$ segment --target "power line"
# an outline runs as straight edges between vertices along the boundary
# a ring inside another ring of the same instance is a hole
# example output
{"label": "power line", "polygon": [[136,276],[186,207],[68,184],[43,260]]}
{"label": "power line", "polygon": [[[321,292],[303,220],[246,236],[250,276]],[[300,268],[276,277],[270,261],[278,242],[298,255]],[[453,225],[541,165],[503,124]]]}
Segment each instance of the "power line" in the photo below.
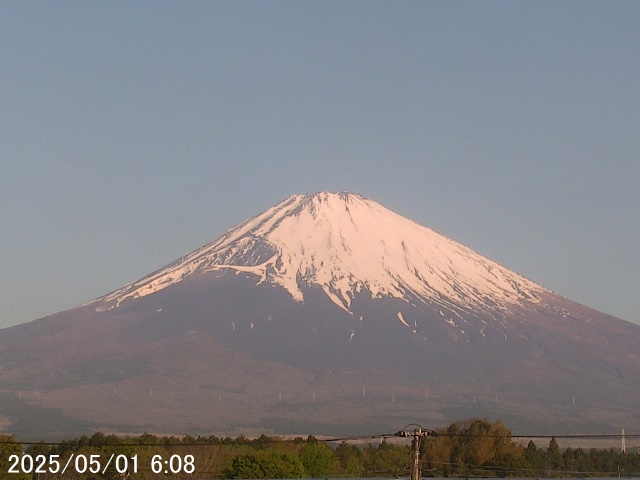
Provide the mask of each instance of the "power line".
{"label": "power line", "polygon": [[[423,435],[431,437],[470,438],[506,438],[515,439],[519,438],[536,439],[615,439],[628,438],[635,439],[640,438],[640,434],[620,433],[610,434],[604,433],[584,434],[502,434],[482,433],[478,434],[466,433],[452,433],[428,429],[417,424],[409,424],[397,432],[393,433],[328,437],[313,437],[320,442],[342,442],[387,439],[388,438],[408,437],[412,436],[410,426],[420,429]],[[241,437],[237,437],[226,443],[223,439],[219,441],[173,442],[162,437],[157,442],[115,441],[102,441],[93,443],[89,436],[88,441],[69,440],[55,441],[24,441],[13,439],[0,439],[0,445],[18,444],[27,446],[32,445],[82,447],[104,447],[111,446],[134,447],[187,447],[232,444]],[[245,438],[246,443],[276,443],[290,441],[275,436],[262,440]]]}

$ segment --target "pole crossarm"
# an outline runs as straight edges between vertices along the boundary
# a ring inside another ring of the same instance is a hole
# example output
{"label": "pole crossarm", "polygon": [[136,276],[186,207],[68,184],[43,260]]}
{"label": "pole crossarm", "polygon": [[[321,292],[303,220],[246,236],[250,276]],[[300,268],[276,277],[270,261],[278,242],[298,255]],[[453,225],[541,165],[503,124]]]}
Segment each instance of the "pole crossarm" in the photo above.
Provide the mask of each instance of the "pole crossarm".
{"label": "pole crossarm", "polygon": [[[430,436],[436,436],[436,432],[416,424],[411,424],[404,427],[403,429],[396,433],[396,436],[401,437],[412,437],[412,457],[411,476],[411,480],[419,480],[421,476],[420,467],[420,442],[422,438]],[[408,430],[409,427],[414,427],[413,430]]]}

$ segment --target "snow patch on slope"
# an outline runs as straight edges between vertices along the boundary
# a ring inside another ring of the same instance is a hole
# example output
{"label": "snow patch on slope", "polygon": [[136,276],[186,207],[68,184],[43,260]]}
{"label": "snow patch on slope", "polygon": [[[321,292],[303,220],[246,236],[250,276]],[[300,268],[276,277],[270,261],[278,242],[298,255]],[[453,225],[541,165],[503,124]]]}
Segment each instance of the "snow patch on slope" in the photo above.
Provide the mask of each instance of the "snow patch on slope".
{"label": "snow patch on slope", "polygon": [[400,322],[407,327],[410,327],[408,323],[406,322],[402,313],[401,312],[397,312],[397,317]]}

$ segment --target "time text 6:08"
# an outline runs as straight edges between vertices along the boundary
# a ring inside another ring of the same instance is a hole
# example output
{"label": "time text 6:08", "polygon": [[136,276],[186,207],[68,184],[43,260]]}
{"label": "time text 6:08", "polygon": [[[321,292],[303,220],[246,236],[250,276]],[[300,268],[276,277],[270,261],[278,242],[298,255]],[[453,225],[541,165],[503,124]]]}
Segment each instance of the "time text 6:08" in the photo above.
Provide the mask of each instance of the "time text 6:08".
{"label": "time text 6:08", "polygon": [[[74,453],[65,461],[58,455],[38,455],[34,456],[27,454],[9,456],[9,465],[8,473],[36,474],[41,473],[64,474],[67,470],[71,470],[78,474],[91,473],[106,473],[111,464],[117,473],[138,473],[138,455],[127,456],[123,454],[113,454],[109,457],[104,457],[107,461],[103,465],[103,457],[98,454],[87,455]],[[151,459],[149,466],[152,472],[157,474],[162,473],[183,473],[190,474],[195,472],[195,459],[193,455],[179,455],[175,454],[166,459],[161,455],[154,455]]]}

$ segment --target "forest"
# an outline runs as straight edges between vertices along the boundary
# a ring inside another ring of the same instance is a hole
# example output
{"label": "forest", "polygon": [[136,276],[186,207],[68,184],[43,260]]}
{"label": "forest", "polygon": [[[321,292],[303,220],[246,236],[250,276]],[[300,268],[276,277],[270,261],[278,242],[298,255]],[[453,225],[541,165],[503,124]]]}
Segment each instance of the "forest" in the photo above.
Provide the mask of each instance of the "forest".
{"label": "forest", "polygon": [[[10,436],[0,436],[0,478],[31,479],[108,479],[187,478],[198,479],[221,478],[235,479],[272,478],[409,477],[411,462],[411,443],[394,438],[377,441],[325,441],[312,436],[287,439],[263,435],[254,439],[242,437],[177,437],[146,434],[136,437],[96,434],[54,443],[23,443]],[[491,422],[485,419],[472,419],[454,423],[422,438],[420,444],[420,464],[422,477],[571,477],[640,476],[640,455],[636,452],[622,452],[618,449],[602,449],[560,448],[555,438],[546,439],[544,446],[512,439],[511,432],[500,422]]]}

